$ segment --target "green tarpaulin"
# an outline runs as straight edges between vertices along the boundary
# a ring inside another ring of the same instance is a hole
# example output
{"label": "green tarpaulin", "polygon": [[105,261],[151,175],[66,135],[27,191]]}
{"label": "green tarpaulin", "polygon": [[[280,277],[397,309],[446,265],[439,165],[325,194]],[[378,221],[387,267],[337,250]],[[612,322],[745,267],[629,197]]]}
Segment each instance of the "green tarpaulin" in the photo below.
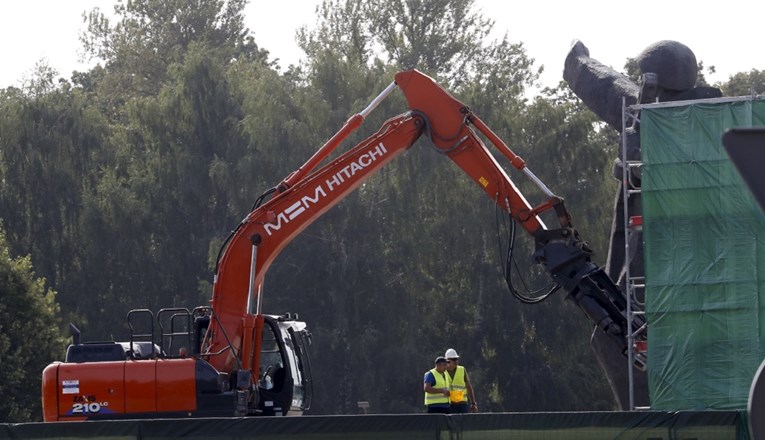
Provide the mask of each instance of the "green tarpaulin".
{"label": "green tarpaulin", "polygon": [[646,314],[649,325],[648,377],[651,408],[659,410],[745,409],[753,377],[765,354],[765,218],[722,147],[721,137],[726,130],[735,127],[765,126],[765,100],[752,98],[682,103],[674,106],[648,105],[641,109],[641,123],[643,230],[646,291]]}

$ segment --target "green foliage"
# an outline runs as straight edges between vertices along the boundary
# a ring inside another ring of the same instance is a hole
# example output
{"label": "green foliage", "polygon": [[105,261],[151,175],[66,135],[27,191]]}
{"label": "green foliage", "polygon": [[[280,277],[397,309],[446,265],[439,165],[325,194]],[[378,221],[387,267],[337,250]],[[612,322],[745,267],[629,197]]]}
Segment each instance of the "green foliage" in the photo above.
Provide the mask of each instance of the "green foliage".
{"label": "green foliage", "polygon": [[[61,292],[79,292],[83,287],[83,259],[81,219],[85,191],[97,184],[101,167],[109,154],[101,147],[105,131],[105,122],[99,111],[92,106],[91,96],[63,82],[60,87],[41,93],[31,91],[27,94],[17,93],[12,89],[6,90],[0,102],[0,177],[0,208],[13,252],[32,255],[36,268]],[[64,293],[61,298],[65,311],[77,313],[79,300]]]}
{"label": "green foliage", "polygon": [[5,232],[0,227],[0,357],[3,361],[3,366],[0,370],[0,393],[4,397],[0,402],[0,423],[41,421],[41,408],[40,395],[42,371],[47,364],[62,357],[65,339],[60,330],[60,311],[55,299],[56,294],[53,290],[45,288],[45,279],[36,277],[29,257],[12,257],[6,239]]}
{"label": "green foliage", "polygon": [[760,95],[765,93],[765,71],[753,69],[750,71],[737,73],[729,77],[728,81],[722,84],[715,85],[721,89],[724,96],[733,96]]}
{"label": "green foliage", "polygon": [[328,54],[334,59],[352,66],[364,67],[384,63],[394,66],[395,70],[406,70],[415,68],[436,78],[449,89],[475,83],[497,73],[496,67],[515,64],[516,70],[509,73],[513,80],[507,84],[512,88],[528,86],[527,81],[536,80],[541,70],[536,72],[528,71],[533,61],[527,58],[520,45],[509,44],[506,36],[501,42],[488,42],[487,38],[495,22],[474,11],[474,0],[376,0],[372,1],[350,0],[327,0],[317,9],[320,17],[315,30],[300,29],[297,42],[306,53],[311,66]]}
{"label": "green foliage", "polygon": [[476,61],[485,53],[482,44],[491,30],[494,22],[472,11],[474,0],[442,0],[386,1],[378,0],[365,3],[365,13],[369,21],[369,32],[377,37],[375,42],[379,44],[387,55],[387,61],[393,63],[403,70],[416,68],[443,78],[450,83],[448,79],[471,68]]}
{"label": "green foliage", "polygon": [[117,3],[113,9],[118,23],[112,25],[108,17],[97,8],[82,16],[88,24],[87,31],[82,34],[80,39],[88,56],[104,62],[107,74],[101,77],[98,86],[112,106],[119,107],[127,98],[136,97],[156,96],[169,78],[172,64],[182,64],[192,45],[199,44],[215,49],[224,60],[243,59],[263,61],[268,53],[259,50],[244,25],[242,13],[247,0],[171,0],[140,0]]}

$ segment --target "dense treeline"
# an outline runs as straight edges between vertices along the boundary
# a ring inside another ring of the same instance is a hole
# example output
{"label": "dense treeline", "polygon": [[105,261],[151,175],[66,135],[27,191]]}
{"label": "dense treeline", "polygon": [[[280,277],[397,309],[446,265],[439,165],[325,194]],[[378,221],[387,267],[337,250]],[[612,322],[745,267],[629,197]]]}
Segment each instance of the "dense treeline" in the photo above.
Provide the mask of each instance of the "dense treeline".
{"label": "dense treeline", "polygon": [[[583,236],[589,238],[604,263],[614,186],[609,174],[617,140],[563,86],[530,100],[525,94],[539,76],[522,44],[487,39],[493,23],[475,12],[472,0],[368,1],[324,1],[315,28],[302,29],[297,40],[307,56],[301,66],[280,67],[256,44],[243,24],[244,0],[141,0],[117,4],[112,22],[97,10],[90,12],[82,44],[101,64],[58,81],[56,73],[42,65],[25,87],[0,90],[0,216],[5,239],[0,241],[0,276],[27,280],[29,302],[19,297],[17,283],[4,289],[0,309],[0,353],[4,359],[33,357],[13,374],[2,375],[2,421],[39,420],[39,386],[42,367],[63,356],[65,323],[76,322],[87,339],[125,339],[125,315],[130,308],[192,307],[209,302],[213,267],[221,242],[250,209],[255,199],[298,167],[343,124],[391,82],[394,72],[415,67],[434,77],[482,117],[567,203]],[[464,356],[483,411],[608,410],[615,406],[588,345],[590,325],[578,310],[559,296],[534,307],[520,304],[507,291],[502,275],[505,227],[497,222],[495,207],[459,170],[421,141],[308,229],[280,254],[266,280],[265,312],[298,312],[314,334],[315,414],[355,414],[357,401],[369,401],[372,412],[389,413],[422,411],[421,379],[436,355],[453,346]],[[374,131],[387,118],[406,110],[402,96],[394,96],[381,105],[348,144]],[[528,266],[529,243],[516,260],[531,285],[547,282]],[[535,188],[518,182],[533,200]]]}

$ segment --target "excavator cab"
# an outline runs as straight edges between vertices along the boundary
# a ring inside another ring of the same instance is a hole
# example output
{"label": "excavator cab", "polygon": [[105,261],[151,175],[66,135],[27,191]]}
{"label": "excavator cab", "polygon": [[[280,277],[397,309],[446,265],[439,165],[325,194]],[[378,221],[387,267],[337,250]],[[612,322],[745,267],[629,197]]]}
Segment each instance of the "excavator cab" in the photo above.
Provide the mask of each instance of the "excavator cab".
{"label": "excavator cab", "polygon": [[310,364],[306,348],[310,343],[310,334],[306,329],[305,322],[297,321],[297,317],[288,314],[280,316],[265,315],[260,357],[260,364],[258,380],[258,412],[264,415],[300,415],[310,407],[312,391]]}

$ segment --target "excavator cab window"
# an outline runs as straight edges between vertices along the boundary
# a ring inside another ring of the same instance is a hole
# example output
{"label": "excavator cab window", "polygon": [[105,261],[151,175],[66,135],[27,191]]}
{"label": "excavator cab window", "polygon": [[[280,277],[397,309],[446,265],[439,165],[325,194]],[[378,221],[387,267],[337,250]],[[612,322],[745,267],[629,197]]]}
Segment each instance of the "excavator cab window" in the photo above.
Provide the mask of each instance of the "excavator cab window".
{"label": "excavator cab window", "polygon": [[211,321],[211,313],[208,307],[197,307],[192,313],[192,324],[193,332],[191,346],[192,344],[192,354],[197,355],[201,353],[201,348],[203,340]]}
{"label": "excavator cab window", "polygon": [[[260,364],[259,386],[264,389],[277,392],[281,389],[284,379],[284,362],[277,338],[271,323],[267,319],[263,329],[262,344]],[[279,378],[282,383],[276,383],[278,370],[283,370]]]}
{"label": "excavator cab window", "polygon": [[296,358],[297,372],[295,384],[295,398],[298,399],[302,398],[304,410],[309,410],[312,399],[313,383],[311,377],[310,359],[308,355],[307,347],[311,342],[311,334],[305,329],[297,331],[291,327],[288,330],[294,344],[295,356]]}
{"label": "excavator cab window", "polygon": [[160,331],[159,338],[161,348],[164,354],[168,357],[186,357],[192,344],[193,336],[193,315],[187,308],[163,308],[157,314],[157,320]]}

